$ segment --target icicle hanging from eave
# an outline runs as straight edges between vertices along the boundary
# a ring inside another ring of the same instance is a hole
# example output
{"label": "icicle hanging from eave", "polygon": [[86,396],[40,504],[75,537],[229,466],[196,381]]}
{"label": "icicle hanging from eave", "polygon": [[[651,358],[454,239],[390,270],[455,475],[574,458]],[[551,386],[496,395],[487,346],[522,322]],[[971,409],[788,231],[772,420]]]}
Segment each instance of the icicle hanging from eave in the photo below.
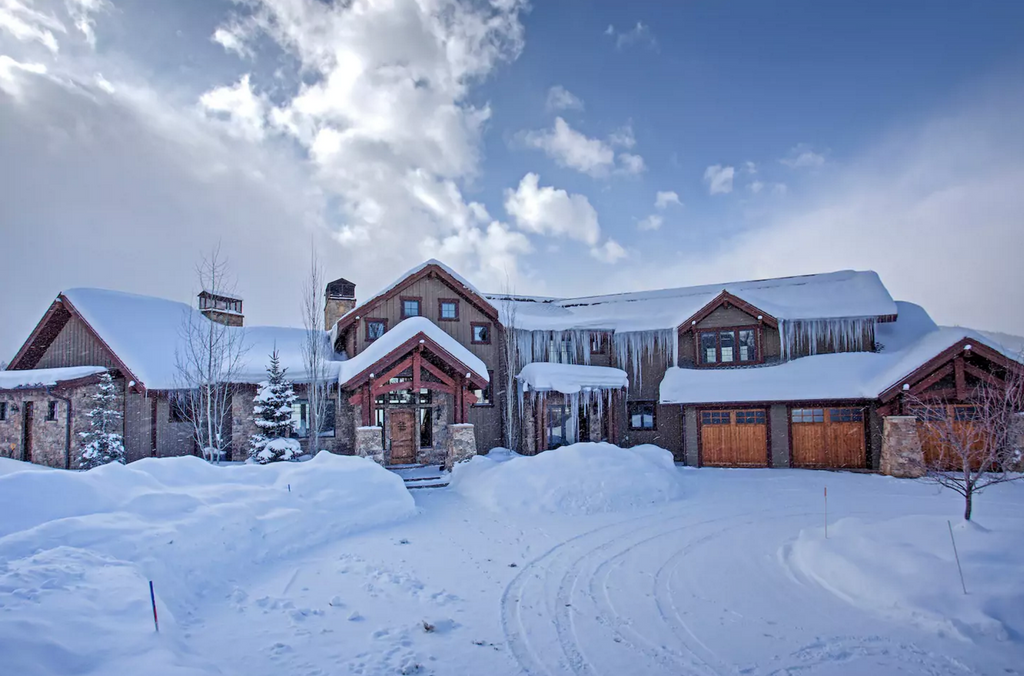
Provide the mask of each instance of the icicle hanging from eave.
{"label": "icicle hanging from eave", "polygon": [[642,368],[644,362],[653,363],[656,356],[666,362],[666,366],[675,366],[678,362],[678,340],[675,329],[659,329],[654,330],[614,333],[612,338],[617,367],[625,369],[631,374],[631,381],[635,381],[637,390],[642,389],[643,377]]}
{"label": "icicle hanging from eave", "polygon": [[857,318],[779,321],[779,328],[784,360],[825,353],[874,351],[873,339],[876,318],[872,317]]}

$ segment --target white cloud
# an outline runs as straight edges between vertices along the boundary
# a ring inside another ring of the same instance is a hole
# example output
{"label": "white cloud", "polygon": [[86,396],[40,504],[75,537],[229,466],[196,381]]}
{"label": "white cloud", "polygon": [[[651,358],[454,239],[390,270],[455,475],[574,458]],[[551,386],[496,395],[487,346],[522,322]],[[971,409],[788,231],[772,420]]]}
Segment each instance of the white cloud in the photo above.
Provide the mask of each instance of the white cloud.
{"label": "white cloud", "polygon": [[772,185],[772,195],[786,195],[788,191],[787,185],[783,183],[776,183]]}
{"label": "white cloud", "polygon": [[546,107],[549,111],[572,110],[584,110],[584,102],[578,97],[570,92],[561,85],[557,85],[550,88],[547,96]]}
{"label": "white cloud", "polygon": [[808,144],[799,144],[791,149],[787,157],[780,160],[782,164],[793,169],[804,168],[818,168],[825,164],[826,160],[825,155],[815,152]]}
{"label": "white cloud", "polygon": [[761,193],[767,189],[773,195],[784,195],[789,191],[785,183],[775,183],[765,182],[758,180],[754,180],[746,186],[750,192],[756,195]]}
{"label": "white cloud", "polygon": [[254,51],[248,46],[247,42],[250,38],[242,27],[238,25],[219,26],[212,35],[211,40],[216,43],[221,45],[227,52],[232,53],[241,58],[254,58]]}
{"label": "white cloud", "polygon": [[660,229],[663,224],[664,220],[662,216],[657,214],[651,214],[638,222],[637,227],[639,230],[644,231],[656,230]]}
{"label": "white cloud", "polygon": [[591,255],[598,260],[602,262],[612,264],[627,256],[627,252],[618,242],[613,239],[609,238],[603,245],[591,248]]}
{"label": "white cloud", "polygon": [[751,175],[757,174],[758,170],[757,164],[752,161],[744,161],[744,167],[747,173]]}
{"label": "white cloud", "polygon": [[0,54],[0,90],[16,99],[20,99],[23,91],[22,78],[25,74],[32,75],[43,75],[47,73],[47,68],[44,64],[36,63],[25,63],[16,61],[8,56]]}
{"label": "white cloud", "polygon": [[673,191],[659,191],[656,193],[655,208],[659,210],[663,210],[672,204],[680,206],[682,204],[677,193]]}
{"label": "white cloud", "polygon": [[759,194],[763,190],[765,186],[764,182],[757,180],[755,180],[748,185],[748,189],[755,194]]}
{"label": "white cloud", "polygon": [[704,177],[705,184],[707,183],[710,195],[723,194],[731,193],[733,189],[733,182],[735,170],[733,166],[711,165],[705,170]]}
{"label": "white cloud", "polygon": [[246,74],[235,85],[216,88],[203,94],[200,99],[201,108],[215,116],[223,115],[229,126],[231,133],[253,141],[261,141],[265,135],[265,118],[268,106],[266,99],[255,94],[250,83],[250,75]]}
{"label": "white cloud", "polygon": [[[646,169],[643,157],[630,153],[620,153],[617,157],[612,145],[622,145],[626,139],[622,130],[612,135],[614,140],[605,141],[598,138],[592,138],[574,129],[561,117],[557,117],[552,129],[530,131],[520,134],[520,138],[527,147],[541,150],[559,165],[570,168],[595,177],[603,177],[612,172],[631,175],[641,173]],[[631,129],[628,136],[629,145],[634,145]]]}
{"label": "white cloud", "polygon": [[617,32],[613,26],[609,25],[605,32],[606,35],[614,36],[617,50],[637,44],[641,44],[653,49],[658,49],[658,43],[649,26],[641,21],[638,21],[632,29],[624,32]]}
{"label": "white cloud", "polygon": [[45,13],[37,10],[19,0],[0,0],[0,31],[5,32],[20,42],[37,42],[41,44],[52,53],[58,52],[59,46],[55,33],[64,34],[68,31],[63,23],[52,13]]}
{"label": "white cloud", "polygon": [[65,0],[68,13],[73,21],[76,28],[80,31],[91,48],[95,48],[96,43],[95,28],[96,22],[93,15],[101,12],[108,11],[113,7],[108,0]]}
{"label": "white cloud", "polygon": [[507,189],[505,193],[505,209],[520,229],[542,235],[567,237],[595,246],[602,235],[597,213],[585,195],[570,194],[566,191],[549,186],[539,186],[539,175],[530,172],[524,176],[516,190]]}
{"label": "white cloud", "polygon": [[633,130],[631,124],[627,124],[610,134],[608,140],[609,144],[613,146],[629,149],[633,148],[636,142]]}

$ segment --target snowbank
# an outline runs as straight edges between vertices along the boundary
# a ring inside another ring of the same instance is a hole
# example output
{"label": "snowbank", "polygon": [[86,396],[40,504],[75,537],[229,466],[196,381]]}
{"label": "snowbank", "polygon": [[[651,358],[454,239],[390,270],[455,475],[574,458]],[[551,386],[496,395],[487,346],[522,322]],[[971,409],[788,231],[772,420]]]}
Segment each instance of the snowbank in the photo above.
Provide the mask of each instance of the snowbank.
{"label": "snowbank", "polygon": [[498,453],[491,456],[478,456],[453,468],[450,486],[464,497],[492,510],[541,513],[587,514],[627,510],[668,502],[681,497],[679,475],[670,452],[653,445],[643,445],[625,449],[606,443],[580,443],[532,456],[520,456]]}
{"label": "snowbank", "polygon": [[[0,612],[0,635],[0,653],[17,674],[88,673],[102,665],[102,673],[209,673],[176,643],[198,602],[205,597],[224,598],[260,566],[364,530],[413,516],[415,505],[399,477],[368,460],[321,453],[309,462],[217,467],[193,457],[142,460],[127,466],[109,465],[85,472],[41,470],[12,471],[6,462],[0,480],[0,585]],[[160,608],[161,635],[153,637],[147,580],[154,580]]]}
{"label": "snowbank", "polygon": [[959,522],[953,528],[969,595],[963,594],[946,519],[932,516],[909,516],[873,524],[858,518],[845,518],[830,526],[827,541],[821,528],[802,531],[796,541],[782,551],[792,567],[850,603],[901,622],[907,621],[942,634],[973,640],[985,636],[1001,640],[1019,641],[1024,629],[1024,553],[1024,524],[1017,518],[990,523],[991,530],[972,522]]}

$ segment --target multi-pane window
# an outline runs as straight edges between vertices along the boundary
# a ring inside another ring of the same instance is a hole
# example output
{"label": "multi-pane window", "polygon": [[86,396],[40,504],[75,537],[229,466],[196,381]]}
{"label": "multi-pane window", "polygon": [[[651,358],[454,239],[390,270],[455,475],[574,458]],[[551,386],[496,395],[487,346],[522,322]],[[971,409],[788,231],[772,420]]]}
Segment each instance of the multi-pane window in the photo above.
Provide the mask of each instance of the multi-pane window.
{"label": "multi-pane window", "polygon": [[458,320],[459,312],[458,300],[448,299],[443,299],[439,301],[439,316],[440,320],[453,321]]}
{"label": "multi-pane window", "polygon": [[55,421],[57,417],[57,402],[52,400],[48,402],[46,418],[47,421]]}
{"label": "multi-pane window", "polygon": [[705,425],[727,425],[731,423],[731,411],[703,411],[701,415],[701,423]]}
{"label": "multi-pane window", "polygon": [[423,407],[418,410],[419,426],[419,445],[421,449],[433,447],[433,421],[432,408],[427,407]]}
{"label": "multi-pane window", "polygon": [[834,423],[845,422],[863,422],[863,410],[859,408],[832,408],[829,412],[830,421]]}
{"label": "multi-pane window", "polygon": [[569,438],[571,422],[568,405],[560,404],[548,404],[546,413],[547,427],[546,431],[547,443],[547,449],[554,449],[569,443]]}
{"label": "multi-pane window", "polygon": [[404,318],[420,316],[420,299],[403,298],[401,301],[402,303],[402,314]]}
{"label": "multi-pane window", "polygon": [[380,319],[366,319],[366,340],[369,341],[375,340],[383,336],[386,331],[386,320]]}
{"label": "multi-pane window", "polygon": [[652,430],[656,428],[656,407],[654,402],[635,401],[628,403],[628,408],[629,426],[631,430]]}
{"label": "multi-pane window", "polygon": [[957,421],[968,421],[977,420],[979,417],[979,412],[975,406],[954,406],[954,419]]}
{"label": "multi-pane window", "polygon": [[766,424],[766,416],[764,410],[750,410],[746,411],[735,411],[735,424]]}
{"label": "multi-pane window", "polygon": [[604,333],[599,332],[595,333],[591,333],[589,338],[590,344],[590,354],[604,354],[606,350],[606,346],[608,341],[608,336]]}
{"label": "multi-pane window", "polygon": [[[307,438],[309,434],[309,404],[307,399],[297,399],[292,406],[292,427],[294,435],[300,438]],[[336,400],[328,399],[321,427],[320,437],[335,437],[335,418]]]}
{"label": "multi-pane window", "polygon": [[571,337],[567,336],[563,336],[560,340],[553,340],[548,343],[548,361],[552,363],[563,363],[567,364],[575,362],[575,351],[574,351]]}
{"label": "multi-pane window", "polygon": [[[404,389],[397,389],[376,397],[376,405],[378,410],[386,405],[407,405],[414,404],[429,405],[432,401],[432,397],[431,390],[422,387],[417,394],[410,388]],[[412,376],[398,376],[388,380],[389,384],[408,383],[412,383]]]}
{"label": "multi-pane window", "polygon": [[741,364],[758,362],[759,358],[757,346],[757,328],[742,328],[738,329],[724,329],[700,331],[698,335],[699,362],[708,365],[715,364],[728,365],[737,363]]}
{"label": "multi-pane window", "polygon": [[472,343],[477,344],[489,344],[491,341],[491,325],[483,323],[474,323],[472,326]]}
{"label": "multi-pane window", "polygon": [[474,389],[474,394],[477,399],[475,406],[489,406],[493,405],[492,397],[491,393],[494,374],[493,370],[488,370],[489,379],[487,385],[482,389]]}
{"label": "multi-pane window", "polygon": [[6,421],[7,418],[8,404],[7,402],[0,402],[0,422]]}
{"label": "multi-pane window", "polygon": [[824,423],[824,409],[820,408],[805,408],[801,409],[793,409],[791,414],[793,423]]}

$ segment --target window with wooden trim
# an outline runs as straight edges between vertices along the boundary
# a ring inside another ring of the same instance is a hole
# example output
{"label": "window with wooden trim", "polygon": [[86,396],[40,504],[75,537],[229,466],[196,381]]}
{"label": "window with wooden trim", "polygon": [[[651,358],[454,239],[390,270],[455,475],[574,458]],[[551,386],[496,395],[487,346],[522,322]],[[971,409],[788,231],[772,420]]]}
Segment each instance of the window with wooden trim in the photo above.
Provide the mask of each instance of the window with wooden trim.
{"label": "window with wooden trim", "polygon": [[704,425],[726,425],[731,424],[732,418],[732,411],[702,411],[701,416],[701,423]]}
{"label": "window with wooden trim", "polygon": [[386,333],[387,327],[387,320],[382,318],[368,318],[365,320],[366,334],[366,341],[372,341],[381,337]]}
{"label": "window with wooden trim", "polygon": [[421,298],[415,297],[401,297],[400,299],[402,310],[402,318],[405,318],[421,316]]}
{"label": "window with wooden trim", "polygon": [[698,331],[698,355],[701,365],[728,365],[757,363],[761,361],[758,346],[758,327],[736,327],[722,329],[702,330]]}
{"label": "window with wooden trim", "polygon": [[[309,404],[307,399],[297,399],[292,406],[292,420],[293,436],[300,438],[309,438]],[[328,399],[321,431],[318,437],[335,437],[335,423],[336,399]]]}
{"label": "window with wooden trim", "polygon": [[482,389],[474,389],[473,392],[477,399],[473,406],[480,407],[490,407],[494,405],[492,398],[492,387],[494,376],[494,370],[488,370],[488,384]]}
{"label": "window with wooden trim", "polygon": [[547,404],[546,409],[546,450],[552,450],[568,444],[572,421],[568,405],[563,404]]}
{"label": "window with wooden trim", "polygon": [[590,354],[595,355],[600,355],[605,354],[609,340],[609,335],[602,332],[596,332],[594,333],[590,333]]}
{"label": "window with wooden trim", "polygon": [[824,408],[794,408],[791,413],[791,421],[796,424],[805,423],[824,423]]}
{"label": "window with wooden trim", "polygon": [[169,397],[169,403],[168,422],[177,424],[189,422],[188,409],[188,404],[187,395],[173,395]]}
{"label": "window with wooden trim", "polygon": [[976,406],[968,405],[957,405],[953,407],[954,409],[954,420],[959,421],[972,421],[980,419],[980,414]]}
{"label": "window with wooden trim", "polygon": [[627,413],[630,430],[656,430],[656,403],[652,401],[633,401],[627,403]]}
{"label": "window with wooden trim", "polygon": [[829,411],[830,422],[836,423],[847,422],[863,422],[863,409],[859,408],[831,408]]}
{"label": "window with wooden trim", "polygon": [[57,417],[57,410],[58,402],[52,400],[48,401],[48,405],[46,417],[46,421],[56,421]]}
{"label": "window with wooden trim", "polygon": [[459,299],[449,299],[445,298],[438,300],[438,317],[440,321],[458,321],[459,317]]}
{"label": "window with wooden trim", "polygon": [[744,410],[735,412],[735,424],[756,424],[761,425],[766,424],[766,415],[764,410]]}
{"label": "window with wooden trim", "polygon": [[474,344],[491,344],[491,323],[472,323],[472,338],[471,342]]}
{"label": "window with wooden trim", "polygon": [[8,408],[8,402],[0,402],[0,422],[3,422],[7,420]]}

